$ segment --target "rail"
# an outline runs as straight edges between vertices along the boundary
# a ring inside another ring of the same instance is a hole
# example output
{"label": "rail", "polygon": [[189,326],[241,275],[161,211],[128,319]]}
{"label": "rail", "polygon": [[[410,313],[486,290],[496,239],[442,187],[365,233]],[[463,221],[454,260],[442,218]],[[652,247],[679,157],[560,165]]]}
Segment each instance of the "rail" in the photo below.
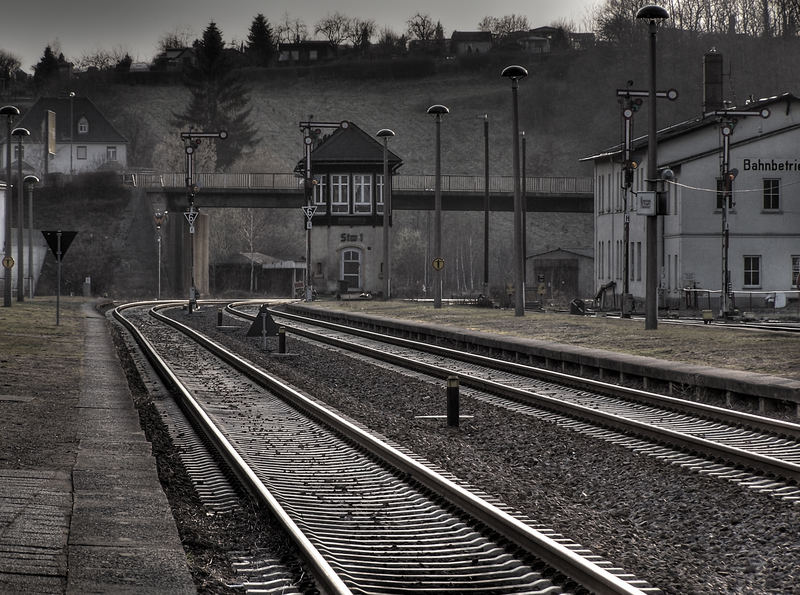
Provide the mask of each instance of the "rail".
{"label": "rail", "polygon": [[[195,173],[193,182],[201,188],[212,189],[284,190],[299,190],[302,180],[292,173]],[[593,179],[589,177],[525,177],[526,192],[548,194],[584,194],[593,192]],[[169,189],[183,188],[187,185],[185,173],[131,173],[123,174],[124,181],[131,185],[148,189],[160,188]],[[442,192],[485,192],[485,176],[443,175],[441,179]],[[435,175],[397,175],[392,178],[394,191],[433,192],[435,187]],[[513,176],[489,176],[489,191],[495,193],[513,193]]]}

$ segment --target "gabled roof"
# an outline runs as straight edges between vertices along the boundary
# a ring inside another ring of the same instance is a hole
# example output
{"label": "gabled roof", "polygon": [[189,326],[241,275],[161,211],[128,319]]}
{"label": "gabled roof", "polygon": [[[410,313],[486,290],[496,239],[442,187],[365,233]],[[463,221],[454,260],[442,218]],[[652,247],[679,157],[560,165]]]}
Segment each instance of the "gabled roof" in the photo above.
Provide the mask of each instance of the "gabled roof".
{"label": "gabled roof", "polygon": [[[316,170],[321,167],[340,165],[364,165],[375,166],[383,163],[383,144],[374,137],[368,134],[350,121],[346,127],[341,127],[322,139],[317,146],[313,148],[311,154],[312,170]],[[387,159],[391,172],[402,166],[402,159],[390,150],[387,150]],[[301,159],[296,170],[305,171],[305,161]]]}
{"label": "gabled roof", "polygon": [[491,32],[485,31],[453,31],[451,35],[451,42],[477,42],[492,43],[492,36]]}
{"label": "gabled roof", "polygon": [[[703,116],[675,124],[658,131],[657,136],[658,143],[681,136],[712,125],[719,126],[718,116]],[[787,114],[791,103],[800,99],[791,93],[787,92],[782,94],[749,102],[741,107],[733,107],[725,111],[735,118],[737,111],[757,111],[762,108],[772,106],[783,101],[787,106]],[[623,145],[619,143],[599,153],[579,159],[581,162],[613,157],[622,153]],[[648,139],[646,135],[632,140],[631,145],[631,151],[643,150],[647,148]]]}
{"label": "gabled roof", "polygon": [[[44,124],[45,115],[48,110],[56,113],[56,143],[65,143],[70,141],[70,128],[73,132],[73,142],[88,143],[107,143],[122,144],[128,141],[101,112],[88,97],[40,97],[16,125],[27,128],[31,132],[30,141],[36,143],[41,143],[43,139]],[[88,133],[79,135],[77,131],[77,123],[85,116],[89,124]],[[70,114],[72,114],[72,126],[70,127]]]}

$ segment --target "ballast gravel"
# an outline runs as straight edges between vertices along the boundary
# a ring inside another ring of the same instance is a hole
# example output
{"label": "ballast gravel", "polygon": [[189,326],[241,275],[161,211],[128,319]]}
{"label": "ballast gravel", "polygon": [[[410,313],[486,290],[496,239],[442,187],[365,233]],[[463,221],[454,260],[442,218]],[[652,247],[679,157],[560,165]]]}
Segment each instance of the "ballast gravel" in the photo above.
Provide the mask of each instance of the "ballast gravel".
{"label": "ballast gravel", "polygon": [[[520,415],[461,394],[461,413],[465,418],[459,428],[448,428],[444,419],[424,417],[446,414],[446,389],[443,381],[428,382],[287,336],[288,356],[262,350],[262,340],[245,337],[249,324],[217,328],[217,309],[204,307],[190,315],[176,314],[177,320],[198,328],[221,343],[348,416],[522,512],[535,521],[553,529],[669,594],[748,593],[800,594],[800,506],[726,481],[702,475],[530,416]],[[277,350],[275,339],[268,339],[268,349]],[[226,324],[239,324],[226,317]]]}

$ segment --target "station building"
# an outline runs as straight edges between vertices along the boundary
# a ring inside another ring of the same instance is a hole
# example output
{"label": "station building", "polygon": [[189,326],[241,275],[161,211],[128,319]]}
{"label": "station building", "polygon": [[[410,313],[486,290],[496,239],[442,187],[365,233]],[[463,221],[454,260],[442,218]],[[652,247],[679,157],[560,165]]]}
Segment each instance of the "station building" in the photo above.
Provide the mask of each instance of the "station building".
{"label": "station building", "polygon": [[[713,100],[721,97],[721,82],[718,88],[706,86],[704,115],[658,131],[657,155],[660,193],[657,199],[658,301],[660,308],[688,307],[721,311],[723,280],[723,217],[727,223],[728,294],[735,310],[746,311],[767,307],[784,308],[800,296],[800,126],[800,99],[789,93],[749,102],[738,108]],[[595,229],[594,279],[597,289],[610,287],[621,301],[625,269],[625,219],[629,217],[627,275],[635,311],[643,311],[646,279],[646,216],[641,216],[644,204],[639,199],[647,189],[647,137],[633,140],[629,160],[640,165],[632,171],[631,187],[626,188],[626,167],[622,145],[583,159],[594,163]],[[723,134],[728,136],[727,165],[724,161]],[[724,180],[731,179],[729,192]]]}
{"label": "station building", "polygon": [[[387,150],[389,177],[385,184],[383,172],[383,144],[351,122],[344,122],[327,135],[311,126],[310,157],[314,213],[311,219],[310,240],[310,271],[314,290],[321,293],[337,294],[357,292],[381,293],[383,285],[383,231],[384,197],[390,192],[392,175],[402,165],[402,161],[392,150]],[[303,158],[294,171],[305,178],[307,160]]]}

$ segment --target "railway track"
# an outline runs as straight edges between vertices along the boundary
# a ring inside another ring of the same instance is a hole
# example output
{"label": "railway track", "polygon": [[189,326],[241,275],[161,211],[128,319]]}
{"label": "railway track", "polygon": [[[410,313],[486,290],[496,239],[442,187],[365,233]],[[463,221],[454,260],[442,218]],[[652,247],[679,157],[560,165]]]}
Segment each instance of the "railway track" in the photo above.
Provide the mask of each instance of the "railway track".
{"label": "railway track", "polygon": [[[438,346],[425,342],[399,338],[278,311],[271,310],[276,320],[289,327],[292,333],[439,378],[457,375],[462,385],[524,405],[543,409],[565,417],[569,424],[577,420],[593,428],[616,431],[625,436],[636,436],[660,447],[666,445],[673,449],[672,459],[683,463],[687,451],[693,456],[691,463],[704,471],[761,489],[770,489],[778,496],[788,501],[800,501],[800,425],[612,384]],[[253,304],[228,309],[251,320],[255,318]],[[607,433],[610,439],[620,442],[627,439]],[[652,452],[664,457],[664,451],[659,448]],[[636,443],[636,448],[646,448],[646,442]]]}
{"label": "railway track", "polygon": [[466,490],[463,486],[324,407],[320,401],[299,392],[180,323],[139,305],[116,309],[115,315],[130,331],[177,394],[182,407],[251,493],[270,506],[299,547],[323,591],[348,593],[427,592],[555,593],[563,590],[544,574],[568,576],[567,583],[599,593],[658,592],[646,583],[628,575],[546,528],[534,528],[499,505]]}

